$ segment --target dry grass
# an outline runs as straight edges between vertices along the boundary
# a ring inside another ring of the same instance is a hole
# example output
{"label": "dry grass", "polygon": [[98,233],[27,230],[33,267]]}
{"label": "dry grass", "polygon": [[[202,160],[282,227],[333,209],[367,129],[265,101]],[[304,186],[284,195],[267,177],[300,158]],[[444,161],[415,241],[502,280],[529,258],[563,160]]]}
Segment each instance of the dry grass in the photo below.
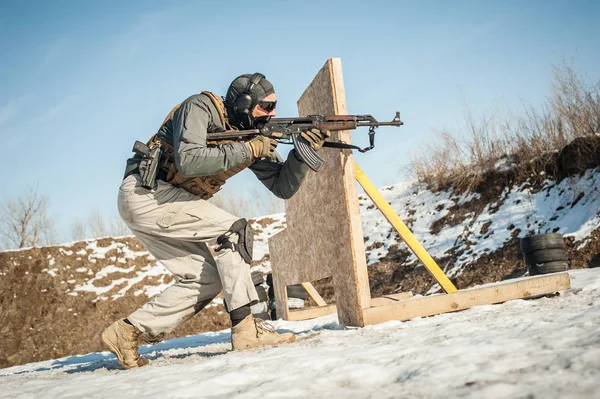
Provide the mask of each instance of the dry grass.
{"label": "dry grass", "polygon": [[474,190],[484,182],[488,173],[492,171],[511,170],[516,183],[521,182],[532,176],[543,174],[549,169],[548,164],[557,158],[552,155],[578,137],[596,135],[600,133],[600,81],[590,84],[569,66],[554,67],[552,83],[553,93],[539,109],[528,105],[519,116],[502,116],[475,118],[469,113],[466,118],[466,135],[458,135],[446,130],[439,132],[440,139],[424,146],[422,155],[412,160],[411,166],[419,181],[436,190],[450,188],[460,192]]}

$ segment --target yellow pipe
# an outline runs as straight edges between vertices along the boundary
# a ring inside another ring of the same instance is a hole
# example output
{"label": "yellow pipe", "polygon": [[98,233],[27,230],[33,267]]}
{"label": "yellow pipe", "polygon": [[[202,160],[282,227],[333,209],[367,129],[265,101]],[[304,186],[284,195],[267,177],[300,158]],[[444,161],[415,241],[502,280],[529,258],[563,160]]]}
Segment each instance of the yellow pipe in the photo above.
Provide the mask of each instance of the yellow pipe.
{"label": "yellow pipe", "polygon": [[356,163],[354,163],[356,178],[367,194],[399,234],[413,252],[421,261],[442,287],[448,294],[457,292],[457,288],[452,283],[440,268],[434,260],[417,240],[410,230],[399,217],[388,203]]}

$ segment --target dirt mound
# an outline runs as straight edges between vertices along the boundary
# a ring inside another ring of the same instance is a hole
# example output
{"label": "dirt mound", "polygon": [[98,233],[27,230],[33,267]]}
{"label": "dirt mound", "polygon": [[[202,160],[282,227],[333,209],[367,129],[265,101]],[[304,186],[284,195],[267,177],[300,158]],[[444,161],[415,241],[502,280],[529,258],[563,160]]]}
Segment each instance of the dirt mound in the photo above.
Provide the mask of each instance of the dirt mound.
{"label": "dirt mound", "polygon": [[[150,299],[146,292],[154,287],[172,283],[172,276],[162,270],[134,237],[78,242],[70,246],[35,248],[17,251],[0,252],[0,318],[3,322],[0,331],[3,338],[0,342],[0,367],[4,367],[55,358],[104,350],[99,341],[99,333],[115,320],[126,316]],[[220,330],[228,327],[229,319],[222,305],[211,305],[173,332],[172,336],[180,337],[206,331]]]}

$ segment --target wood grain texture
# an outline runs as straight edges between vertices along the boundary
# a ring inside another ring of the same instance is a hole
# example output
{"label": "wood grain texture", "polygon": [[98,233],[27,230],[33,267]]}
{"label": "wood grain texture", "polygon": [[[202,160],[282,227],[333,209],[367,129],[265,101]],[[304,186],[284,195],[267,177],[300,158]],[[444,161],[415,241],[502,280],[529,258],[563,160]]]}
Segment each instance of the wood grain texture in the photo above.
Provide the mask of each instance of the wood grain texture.
{"label": "wood grain texture", "polygon": [[[364,326],[363,309],[369,307],[370,295],[363,238],[353,157],[350,150],[323,148],[319,153],[326,161],[318,173],[310,171],[299,190],[286,204],[287,229],[269,239],[269,245],[278,311],[282,317],[288,319],[289,315],[285,299],[285,286],[298,283],[318,280],[331,276],[337,301],[338,316],[340,323],[353,326]],[[340,59],[329,59],[297,102],[300,117],[315,114],[347,114],[344,86]],[[333,134],[333,139],[350,143],[350,132],[343,131]]]}
{"label": "wood grain texture", "polygon": [[[327,305],[296,310],[290,310],[288,320],[293,321],[305,320],[324,316],[336,312],[337,308],[335,304]],[[395,294],[377,298],[371,298],[371,307],[384,306],[399,301],[408,299],[412,297],[412,292],[405,292],[403,293]]]}
{"label": "wood grain texture", "polygon": [[570,281],[568,273],[555,274],[521,279],[506,282],[491,284],[478,288],[462,290],[455,293],[430,296],[406,300],[379,307],[373,307],[365,311],[365,324],[376,324],[391,320],[399,320],[403,321],[418,317],[430,316],[438,314],[462,310],[475,306],[499,303],[510,300],[552,293],[570,288]]}
{"label": "wood grain texture", "polygon": [[296,310],[290,310],[289,315],[287,320],[291,321],[295,321],[306,320],[320,317],[328,315],[336,312],[337,308],[335,304],[330,305]]}
{"label": "wood grain texture", "polygon": [[413,296],[412,292],[404,292],[396,294],[388,295],[381,297],[375,298],[371,298],[370,305],[371,307],[375,307],[384,306],[396,302],[409,299]]}

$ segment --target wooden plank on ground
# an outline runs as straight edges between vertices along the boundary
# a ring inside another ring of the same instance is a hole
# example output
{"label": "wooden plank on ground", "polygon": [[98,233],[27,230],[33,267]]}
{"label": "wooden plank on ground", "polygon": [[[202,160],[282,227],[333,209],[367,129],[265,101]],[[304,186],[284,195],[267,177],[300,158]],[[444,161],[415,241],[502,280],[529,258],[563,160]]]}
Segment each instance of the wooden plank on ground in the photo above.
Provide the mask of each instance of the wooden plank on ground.
{"label": "wooden plank on ground", "polygon": [[475,306],[499,303],[511,300],[556,292],[570,288],[570,281],[568,273],[561,273],[527,278],[492,284],[477,288],[462,290],[452,294],[444,294],[411,299],[365,310],[365,324],[375,324],[391,320],[409,320],[416,317],[421,317],[462,310]]}
{"label": "wooden plank on ground", "polygon": [[291,321],[295,321],[311,319],[320,317],[334,313],[338,310],[335,304],[330,305],[307,308],[306,309],[290,310],[287,320]]}
{"label": "wooden plank on ground", "polygon": [[[336,303],[328,305],[326,304],[322,306],[314,307],[289,311],[289,316],[287,320],[295,321],[311,319],[328,315],[337,311]],[[371,299],[371,306],[384,306],[394,302],[408,299],[412,297],[412,292],[405,292],[396,294],[388,295],[381,297]]]}
{"label": "wooden plank on ground", "polygon": [[371,307],[375,307],[388,305],[388,304],[404,300],[409,299],[413,296],[412,292],[408,291],[410,292],[405,292],[396,294],[388,295],[381,297],[375,298],[371,298],[370,303]]}
{"label": "wooden plank on ground", "polygon": [[[296,194],[286,202],[287,228],[270,239],[269,246],[278,314],[286,320],[289,316],[285,286],[310,281],[315,281],[331,276],[337,301],[339,322],[353,326],[364,326],[362,309],[369,307],[370,294],[363,234],[358,201],[358,193],[352,151],[329,148],[322,148],[319,152],[326,162],[318,173],[310,171]],[[297,102],[300,117],[315,114],[347,114],[344,86],[340,58],[328,59]],[[350,132],[332,133],[332,139],[351,143]]]}

